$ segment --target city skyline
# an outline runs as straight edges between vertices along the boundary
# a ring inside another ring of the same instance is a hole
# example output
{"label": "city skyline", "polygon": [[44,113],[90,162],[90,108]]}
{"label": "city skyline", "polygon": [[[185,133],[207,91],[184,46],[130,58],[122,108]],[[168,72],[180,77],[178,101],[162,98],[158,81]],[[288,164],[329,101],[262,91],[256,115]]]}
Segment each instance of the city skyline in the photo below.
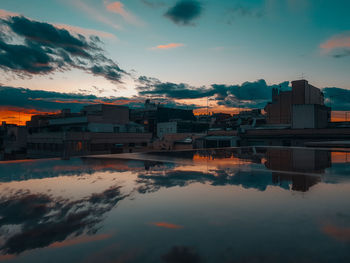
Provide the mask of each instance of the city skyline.
{"label": "city skyline", "polygon": [[[262,108],[271,98],[271,89],[280,86],[284,89],[290,87],[289,81],[304,77],[325,92],[326,102],[336,110],[349,110],[350,87],[348,75],[350,47],[349,20],[346,13],[349,2],[340,0],[335,4],[329,1],[302,0],[285,0],[219,1],[158,1],[144,0],[122,1],[70,1],[62,0],[41,2],[37,1],[11,1],[3,0],[0,7],[1,29],[1,69],[0,106],[1,116],[31,115],[31,113],[55,112],[65,107],[72,107],[74,100],[78,105],[100,102],[127,105],[142,104],[145,98],[156,98],[162,103],[192,108],[203,113],[208,102],[212,111],[237,112],[237,108]],[[8,64],[8,58],[15,58],[15,46],[33,54],[33,60],[18,58]],[[20,106],[15,102],[23,92],[32,94],[22,99],[32,100]],[[56,103],[56,107],[44,106],[37,102],[45,100]],[[67,45],[76,45],[69,50]]]}

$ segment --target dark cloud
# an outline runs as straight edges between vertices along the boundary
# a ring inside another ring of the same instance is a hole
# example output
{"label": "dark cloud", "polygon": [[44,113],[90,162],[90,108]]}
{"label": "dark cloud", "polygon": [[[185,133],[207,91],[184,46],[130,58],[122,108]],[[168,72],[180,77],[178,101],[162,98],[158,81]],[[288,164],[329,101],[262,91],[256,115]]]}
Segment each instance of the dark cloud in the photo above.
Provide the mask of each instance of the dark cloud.
{"label": "dark cloud", "polygon": [[246,107],[258,107],[263,108],[267,102],[271,101],[272,88],[281,88],[283,91],[288,89],[289,81],[283,82],[277,85],[267,85],[266,81],[262,79],[254,82],[246,82],[241,85],[234,85],[214,84],[209,87],[202,87],[196,88],[182,83],[178,84],[167,82],[162,82],[158,79],[141,76],[139,79],[140,85],[138,88],[139,94],[143,96],[165,97],[175,99],[191,99],[211,97],[215,97],[219,104],[231,107],[235,107],[239,106]]}
{"label": "dark cloud", "polygon": [[[34,109],[40,111],[56,111],[69,108],[74,112],[79,112],[84,105],[107,103],[107,104],[122,105],[132,108],[138,108],[143,107],[146,97],[133,97],[129,98],[123,97],[100,97],[93,95],[88,95],[84,93],[91,93],[91,91],[86,89],[80,89],[78,94],[76,93],[64,93],[39,90],[34,90],[4,86],[0,86],[0,106],[9,107],[16,107],[28,109]],[[164,106],[179,108],[196,108],[196,105],[187,105],[175,102],[175,101],[164,98],[159,98],[154,100],[155,103],[158,103]],[[92,87],[92,89],[100,93],[104,92],[104,88]]]}
{"label": "dark cloud", "polygon": [[333,87],[328,87],[321,90],[324,92],[326,105],[332,107],[332,110],[342,110],[347,111],[345,110],[350,110],[350,90]]}
{"label": "dark cloud", "polygon": [[[229,107],[256,108],[264,108],[268,102],[272,101],[272,89],[277,88],[284,91],[290,90],[289,81],[285,81],[281,83],[277,84],[268,85],[265,80],[261,79],[253,82],[245,82],[240,85],[213,84],[208,87],[202,87],[196,88],[182,83],[178,84],[167,82],[162,82],[158,79],[141,76],[139,79],[140,86],[137,88],[140,95],[144,96],[161,97],[171,99],[186,99],[207,98],[211,97],[215,99],[219,105],[223,105]],[[333,87],[323,88],[326,104],[332,107],[333,110],[350,110],[350,90]]]}
{"label": "dark cloud", "polygon": [[74,111],[78,111],[83,107],[81,106],[87,105],[97,99],[97,97],[93,95],[87,95],[68,93],[63,93],[47,91],[8,87],[4,86],[0,86],[0,106],[9,106],[25,108],[31,109],[51,111],[60,110],[64,108],[70,108]]}
{"label": "dark cloud", "polygon": [[278,88],[282,90],[289,90],[289,83],[290,82],[286,81],[279,84],[269,85],[268,86],[265,80],[261,79],[254,82],[245,82],[241,85],[233,85],[229,86],[225,85],[211,85],[216,89],[221,88],[222,90],[225,86],[228,91],[228,95],[217,103],[220,105],[224,105],[230,107],[237,107],[252,108],[250,107],[259,108],[263,108],[267,103],[271,101],[272,97],[272,88]]}
{"label": "dark cloud", "polygon": [[0,67],[3,69],[10,69],[14,71],[19,73],[38,74],[46,74],[52,72],[54,68],[65,63],[63,61],[54,60],[51,56],[50,57],[44,49],[39,46],[29,42],[28,46],[22,45],[8,44],[0,40],[0,50],[2,51],[0,54]]}
{"label": "dark cloud", "polygon": [[176,99],[182,99],[184,98],[189,99],[200,98],[214,95],[213,91],[207,88],[203,87],[199,88],[195,88],[183,83],[177,84],[169,82],[161,82],[160,80],[153,78],[148,78],[144,76],[139,77],[139,81],[141,85],[138,88],[140,96],[147,95],[145,96],[164,97]]}
{"label": "dark cloud", "polygon": [[21,77],[36,74],[47,74],[52,73],[58,70],[64,71],[73,68],[77,68],[92,74],[104,77],[113,82],[121,82],[121,78],[126,72],[119,68],[118,64],[104,56],[102,48],[99,45],[103,42],[96,36],[91,36],[87,38],[81,35],[73,35],[68,31],[64,29],[59,29],[48,23],[31,20],[22,16],[15,16],[4,19],[0,19],[0,26],[8,28],[0,36],[0,68],[6,71],[10,71]]}
{"label": "dark cloud", "polygon": [[164,16],[168,18],[175,23],[179,25],[193,25],[193,20],[194,20],[200,16],[202,11],[202,5],[198,1],[190,0],[184,0],[178,2],[165,13]]}

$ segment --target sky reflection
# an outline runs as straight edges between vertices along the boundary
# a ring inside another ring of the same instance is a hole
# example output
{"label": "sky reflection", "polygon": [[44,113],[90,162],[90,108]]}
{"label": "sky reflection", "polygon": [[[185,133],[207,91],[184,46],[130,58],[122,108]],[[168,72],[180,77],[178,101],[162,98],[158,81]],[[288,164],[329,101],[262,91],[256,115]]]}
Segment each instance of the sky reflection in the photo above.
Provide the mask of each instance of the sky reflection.
{"label": "sky reflection", "polygon": [[[176,262],[288,262],[305,259],[309,262],[347,262],[350,256],[348,252],[350,221],[349,201],[350,193],[350,182],[347,153],[318,150],[285,148],[240,148],[166,153],[128,154],[121,159],[101,157],[89,158],[75,158],[68,161],[55,159],[20,162],[7,162],[0,164],[0,261],[7,260],[18,262],[36,262],[40,259],[55,262]],[[289,253],[291,245],[294,253]]]}

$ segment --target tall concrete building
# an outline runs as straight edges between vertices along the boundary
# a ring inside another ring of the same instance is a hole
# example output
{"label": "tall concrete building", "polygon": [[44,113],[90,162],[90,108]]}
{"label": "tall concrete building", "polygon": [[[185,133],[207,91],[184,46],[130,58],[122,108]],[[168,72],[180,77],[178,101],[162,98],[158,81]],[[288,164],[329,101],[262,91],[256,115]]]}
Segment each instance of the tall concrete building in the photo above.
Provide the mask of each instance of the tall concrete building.
{"label": "tall concrete building", "polygon": [[292,90],[288,91],[281,91],[275,88],[272,91],[272,102],[266,105],[265,110],[267,114],[267,124],[290,124],[294,128],[324,128],[328,125],[328,121],[330,116],[330,108],[324,105],[324,96],[321,90],[311,85],[305,80],[298,80],[296,81],[292,81]]}

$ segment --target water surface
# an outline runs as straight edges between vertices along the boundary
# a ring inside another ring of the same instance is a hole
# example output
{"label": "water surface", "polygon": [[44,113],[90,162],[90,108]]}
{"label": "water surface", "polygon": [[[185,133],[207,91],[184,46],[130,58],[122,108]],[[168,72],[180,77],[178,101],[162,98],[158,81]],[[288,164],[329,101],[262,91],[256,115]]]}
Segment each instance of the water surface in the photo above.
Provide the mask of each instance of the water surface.
{"label": "water surface", "polygon": [[342,151],[319,150],[296,148],[240,148],[162,153],[133,154],[84,158],[0,162],[0,261],[19,262],[333,262],[350,262],[350,153]]}

